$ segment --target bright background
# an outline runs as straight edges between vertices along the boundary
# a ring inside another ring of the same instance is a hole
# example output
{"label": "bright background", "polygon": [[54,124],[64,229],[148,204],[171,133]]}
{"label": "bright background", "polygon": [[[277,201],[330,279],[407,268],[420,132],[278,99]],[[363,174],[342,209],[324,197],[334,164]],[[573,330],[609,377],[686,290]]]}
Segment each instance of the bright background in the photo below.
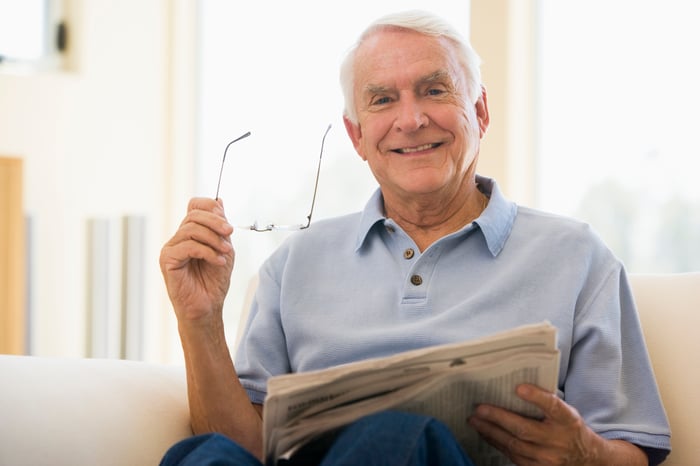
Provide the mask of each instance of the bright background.
{"label": "bright background", "polygon": [[[40,2],[66,14],[70,29],[68,52],[55,70],[4,61],[0,66],[0,154],[24,158],[24,204],[30,224],[28,294],[30,332],[27,353],[57,355],[85,355],[87,316],[87,222],[98,218],[116,224],[123,215],[147,219],[144,255],[144,360],[181,361],[181,353],[174,320],[157,264],[159,249],[179,224],[190,196],[213,196],[223,150],[228,141],[249,130],[252,136],[233,145],[224,171],[221,195],[232,223],[269,222],[300,223],[308,212],[321,137],[328,123],[333,124],[324,155],[315,220],[361,209],[375,185],[367,167],[355,154],[344,133],[337,65],[366,22],[395,9],[425,8],[425,2],[392,1],[339,3],[307,1],[235,2],[220,0],[50,0]],[[631,0],[497,0],[449,1],[431,1],[430,9],[446,17],[472,39],[482,57],[492,121],[480,159],[483,174],[496,177],[506,193],[518,202],[590,221],[632,271],[683,271],[700,269],[700,208],[698,128],[700,100],[695,2]],[[226,309],[229,336],[232,341],[247,280],[287,233],[240,232],[236,233],[237,265]],[[12,12],[29,2],[0,0]],[[117,290],[120,280],[113,275],[109,285]],[[113,290],[114,306],[121,296]]]}
{"label": "bright background", "polygon": [[578,217],[591,222],[632,271],[675,272],[700,269],[700,141],[698,137],[700,98],[700,65],[696,57],[700,36],[697,20],[700,16],[700,3],[681,0],[651,1],[623,0],[594,0],[583,2],[542,0],[539,15],[540,80],[538,86],[539,94],[538,207]]}

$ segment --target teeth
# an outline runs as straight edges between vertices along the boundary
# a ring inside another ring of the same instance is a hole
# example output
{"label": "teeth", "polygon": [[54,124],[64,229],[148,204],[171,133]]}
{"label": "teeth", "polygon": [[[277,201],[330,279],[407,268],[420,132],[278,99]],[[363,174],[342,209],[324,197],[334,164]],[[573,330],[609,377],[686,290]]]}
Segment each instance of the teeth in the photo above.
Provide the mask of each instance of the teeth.
{"label": "teeth", "polygon": [[417,152],[430,149],[434,147],[435,145],[431,143],[427,144],[411,148],[404,148],[399,150],[399,152],[404,154]]}

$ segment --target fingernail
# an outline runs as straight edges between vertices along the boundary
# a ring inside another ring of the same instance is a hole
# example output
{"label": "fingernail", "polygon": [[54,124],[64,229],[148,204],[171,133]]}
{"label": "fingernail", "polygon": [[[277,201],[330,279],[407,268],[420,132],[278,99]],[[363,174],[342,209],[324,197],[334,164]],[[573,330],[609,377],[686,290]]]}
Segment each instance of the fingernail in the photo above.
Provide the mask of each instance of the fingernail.
{"label": "fingernail", "polygon": [[484,417],[488,416],[490,414],[490,410],[488,406],[484,405],[481,405],[477,407],[476,412],[477,415]]}
{"label": "fingernail", "polygon": [[517,392],[519,395],[527,397],[528,396],[532,393],[532,391],[530,387],[526,385],[519,385],[517,388]]}

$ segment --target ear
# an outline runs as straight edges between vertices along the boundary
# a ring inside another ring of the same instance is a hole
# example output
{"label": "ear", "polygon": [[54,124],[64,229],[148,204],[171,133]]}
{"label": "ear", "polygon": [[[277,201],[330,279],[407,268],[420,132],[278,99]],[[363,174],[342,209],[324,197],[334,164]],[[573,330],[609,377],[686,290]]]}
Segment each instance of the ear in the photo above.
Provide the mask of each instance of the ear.
{"label": "ear", "polygon": [[487,102],[487,95],[485,87],[482,85],[481,87],[482,91],[481,95],[475,104],[476,108],[476,112],[477,118],[479,122],[480,132],[480,138],[483,138],[489,125],[490,120]]}
{"label": "ear", "polygon": [[360,143],[362,138],[362,132],[359,123],[354,123],[348,119],[348,117],[344,115],[343,120],[346,131],[348,135],[351,140],[354,147],[359,156],[364,160],[367,158],[362,154],[361,149]]}

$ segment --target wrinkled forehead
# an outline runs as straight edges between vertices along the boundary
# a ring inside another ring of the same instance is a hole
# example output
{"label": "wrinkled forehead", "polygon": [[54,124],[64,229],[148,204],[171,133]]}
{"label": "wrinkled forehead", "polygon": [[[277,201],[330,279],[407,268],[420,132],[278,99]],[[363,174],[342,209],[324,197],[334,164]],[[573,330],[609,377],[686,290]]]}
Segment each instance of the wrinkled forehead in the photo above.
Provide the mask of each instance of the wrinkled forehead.
{"label": "wrinkled forehead", "polygon": [[362,88],[369,82],[379,85],[395,85],[394,80],[411,80],[438,73],[451,77],[455,83],[463,81],[464,70],[459,61],[456,45],[447,37],[429,35],[406,29],[393,27],[385,27],[374,31],[365,37],[356,50],[354,73],[356,91]]}

